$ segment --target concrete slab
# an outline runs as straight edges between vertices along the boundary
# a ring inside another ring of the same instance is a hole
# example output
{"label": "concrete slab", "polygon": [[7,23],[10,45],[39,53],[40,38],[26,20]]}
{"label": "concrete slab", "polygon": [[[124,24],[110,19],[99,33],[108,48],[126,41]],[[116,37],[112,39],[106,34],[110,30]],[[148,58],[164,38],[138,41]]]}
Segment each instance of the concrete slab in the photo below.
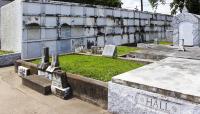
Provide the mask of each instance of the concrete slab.
{"label": "concrete slab", "polygon": [[195,59],[200,60],[200,47],[185,47],[186,51],[185,52],[181,51],[178,51],[179,47],[168,46],[162,45],[146,44],[141,43],[137,45],[139,46],[138,47],[143,49],[139,51],[141,52],[140,53],[150,54],[157,55],[163,55],[167,57],[185,58],[186,59]]}
{"label": "concrete slab", "polygon": [[145,66],[119,75],[112,78],[112,82],[123,85],[128,86],[139,89],[156,93],[169,96],[171,97],[178,98],[198,103],[200,103],[200,73],[200,69],[199,71],[200,65],[200,61],[198,60],[187,59],[179,58],[175,58],[169,57],[167,58],[162,60]]}
{"label": "concrete slab", "polygon": [[63,100],[53,95],[45,96],[29,88],[22,85],[21,78],[17,76],[17,75],[14,71],[14,67],[9,67],[5,68],[0,68],[0,91],[1,89],[0,96],[0,113],[3,114],[107,114],[107,111],[104,110],[98,107],[75,98],[73,98],[69,100]]}

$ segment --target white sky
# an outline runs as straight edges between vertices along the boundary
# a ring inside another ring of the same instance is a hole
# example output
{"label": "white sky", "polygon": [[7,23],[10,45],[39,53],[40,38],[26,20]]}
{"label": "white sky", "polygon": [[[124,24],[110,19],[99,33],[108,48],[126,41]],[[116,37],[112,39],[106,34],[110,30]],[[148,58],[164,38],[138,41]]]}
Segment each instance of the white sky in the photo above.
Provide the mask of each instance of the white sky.
{"label": "white sky", "polygon": [[[135,9],[136,7],[136,5],[139,10],[141,9],[140,6],[140,0],[122,0],[123,4],[123,6],[121,7],[128,9]],[[169,4],[170,2],[171,4],[172,0],[166,0],[167,5],[166,3],[165,5],[159,4],[157,11],[156,9],[156,11],[157,13],[170,14],[170,8]],[[149,0],[143,0],[144,10],[145,11],[154,12],[154,11],[150,5],[148,1]]]}

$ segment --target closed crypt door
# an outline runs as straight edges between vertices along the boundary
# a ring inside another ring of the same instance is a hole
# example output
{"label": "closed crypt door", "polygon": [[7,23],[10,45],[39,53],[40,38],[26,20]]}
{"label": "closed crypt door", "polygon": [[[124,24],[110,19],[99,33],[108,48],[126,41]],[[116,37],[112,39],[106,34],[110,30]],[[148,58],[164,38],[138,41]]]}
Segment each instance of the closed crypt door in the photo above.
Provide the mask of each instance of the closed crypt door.
{"label": "closed crypt door", "polygon": [[184,45],[187,46],[193,46],[193,37],[194,39],[193,34],[193,24],[189,22],[183,22],[179,24],[179,40],[184,39]]}

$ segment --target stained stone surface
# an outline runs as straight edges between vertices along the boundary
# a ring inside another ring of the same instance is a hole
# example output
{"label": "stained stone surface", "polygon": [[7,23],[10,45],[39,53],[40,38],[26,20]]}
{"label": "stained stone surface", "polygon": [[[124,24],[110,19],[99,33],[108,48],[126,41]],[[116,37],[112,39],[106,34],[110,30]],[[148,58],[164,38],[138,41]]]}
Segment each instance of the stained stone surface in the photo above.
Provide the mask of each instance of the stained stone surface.
{"label": "stained stone surface", "polygon": [[109,57],[113,57],[116,56],[116,46],[114,45],[106,45],[104,48],[102,55],[103,56]]}
{"label": "stained stone surface", "polygon": [[110,82],[109,83],[108,102],[108,111],[111,112],[115,114],[199,114],[200,112],[200,106],[197,104],[192,103],[187,101],[169,97],[155,93],[149,92],[142,90],[126,86]]}
{"label": "stained stone surface", "polygon": [[[153,40],[155,38],[161,39],[167,36],[171,37],[171,34],[164,30],[171,30],[172,15],[167,15],[155,13],[141,12],[131,10],[127,10],[119,8],[111,8],[100,6],[89,6],[86,4],[82,4],[66,2],[58,2],[60,1],[53,2],[49,1],[45,3],[38,1],[31,2],[19,0],[11,3],[1,8],[1,23],[2,21],[1,29],[2,33],[1,35],[2,49],[17,52],[21,52],[23,60],[24,59],[41,57],[41,50],[43,46],[50,47],[50,54],[58,52],[56,53],[60,54],[67,53],[81,50],[81,48],[77,49],[77,47],[82,47],[90,49],[91,46],[100,46],[102,47],[109,44],[115,45],[119,45],[138,42],[142,38],[147,41]],[[136,32],[141,29],[144,30],[140,33]],[[44,15],[41,19],[40,15]]]}
{"label": "stained stone surface", "polygon": [[16,60],[21,59],[21,53],[10,53],[12,54],[1,55],[0,58],[0,67],[2,67],[9,66],[14,64]]}
{"label": "stained stone surface", "polygon": [[109,111],[116,113],[122,114],[126,113],[135,114],[200,114],[200,108],[198,107],[200,102],[200,69],[199,71],[200,65],[200,61],[198,60],[187,59],[179,58],[168,57],[168,58],[162,60],[142,67],[119,75],[112,78],[112,82],[109,83],[108,102],[108,107]]}

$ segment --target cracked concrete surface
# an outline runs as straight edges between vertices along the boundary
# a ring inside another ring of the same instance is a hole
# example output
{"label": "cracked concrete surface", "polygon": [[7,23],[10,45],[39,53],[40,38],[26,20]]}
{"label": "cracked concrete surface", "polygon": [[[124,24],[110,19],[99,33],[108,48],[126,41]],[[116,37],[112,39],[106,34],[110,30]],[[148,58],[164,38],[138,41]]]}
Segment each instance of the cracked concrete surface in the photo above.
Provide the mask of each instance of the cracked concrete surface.
{"label": "cracked concrete surface", "polygon": [[69,100],[63,100],[53,95],[51,95],[45,96],[41,94],[22,85],[20,77],[19,78],[15,72],[14,74],[14,67],[6,67],[4,68],[0,68],[0,91],[1,89],[0,96],[0,113],[3,114],[108,114],[108,112],[98,107],[88,103],[75,98],[73,98]]}

